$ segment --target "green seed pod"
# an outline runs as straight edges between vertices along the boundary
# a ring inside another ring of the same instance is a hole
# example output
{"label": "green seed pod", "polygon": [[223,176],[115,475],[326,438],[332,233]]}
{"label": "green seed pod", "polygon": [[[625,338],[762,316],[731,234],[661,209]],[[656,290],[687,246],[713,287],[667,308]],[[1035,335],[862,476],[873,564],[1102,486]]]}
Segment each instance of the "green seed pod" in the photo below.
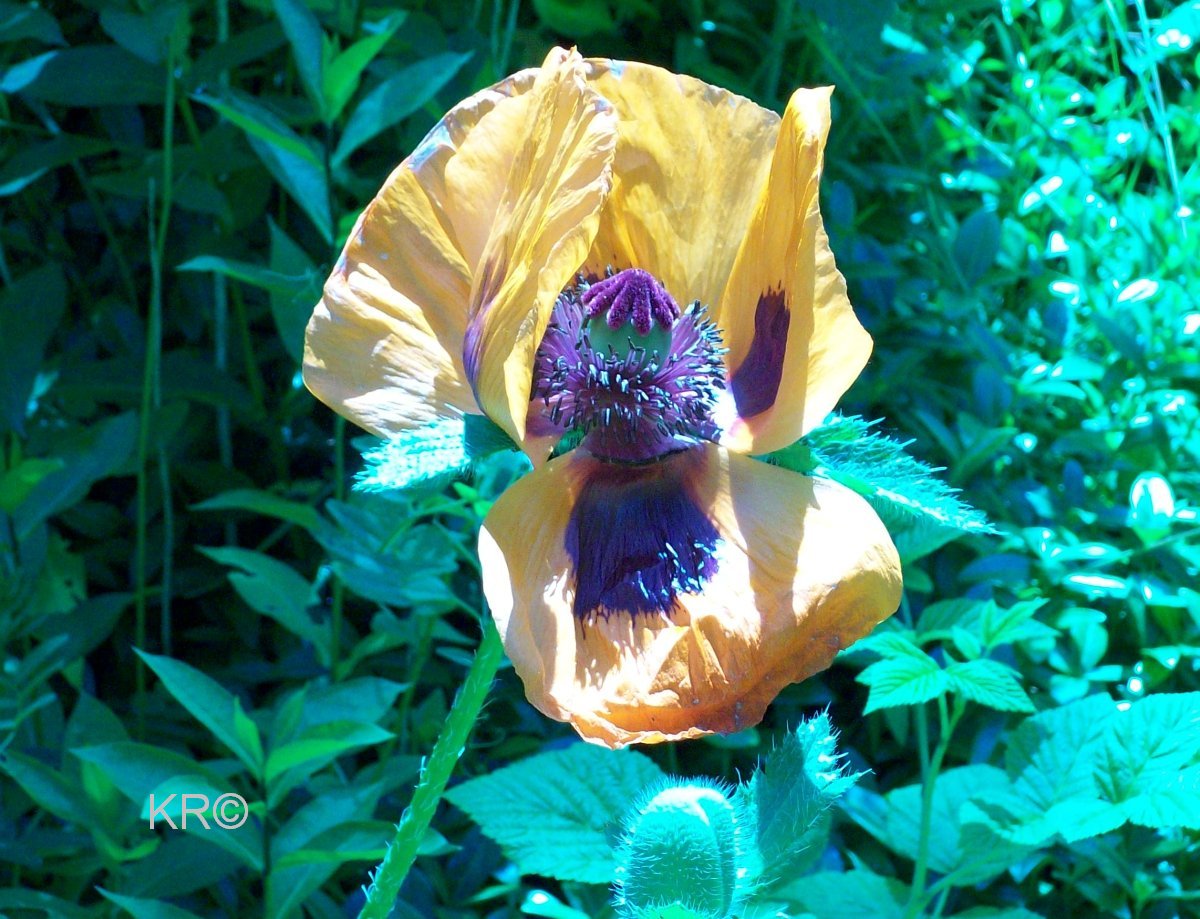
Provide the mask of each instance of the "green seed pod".
{"label": "green seed pod", "polygon": [[743,841],[749,827],[740,806],[730,799],[726,789],[714,783],[691,781],[685,784],[674,783],[650,789],[635,804],[624,823],[624,834],[616,851],[617,863],[614,903],[619,914],[630,919],[727,919],[746,897],[752,883]]}

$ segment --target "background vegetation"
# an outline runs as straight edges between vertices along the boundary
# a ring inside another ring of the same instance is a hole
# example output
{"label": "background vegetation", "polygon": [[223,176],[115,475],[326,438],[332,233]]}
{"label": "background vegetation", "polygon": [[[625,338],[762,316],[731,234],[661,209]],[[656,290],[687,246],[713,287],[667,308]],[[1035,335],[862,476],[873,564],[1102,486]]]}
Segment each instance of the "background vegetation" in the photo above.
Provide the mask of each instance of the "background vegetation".
{"label": "background vegetation", "polygon": [[[653,61],[780,107],[795,85],[838,84],[823,196],[827,224],[859,314],[877,341],[873,361],[842,407],[883,423],[988,516],[999,535],[962,537],[933,527],[905,541],[907,599],[898,617],[825,674],[785,691],[757,730],[584,763],[569,729],[537,715],[505,668],[455,774],[466,779],[440,809],[405,886],[397,916],[606,916],[615,863],[605,835],[647,781],[664,772],[737,781],[806,717],[826,707],[852,768],[871,772],[795,833],[806,844],[744,908],[749,915],[1163,917],[1200,914],[1200,547],[1192,501],[1200,488],[1198,192],[1200,6],[1193,2],[761,0],[490,0],[381,4],[345,0],[0,2],[0,343],[0,637],[0,911],[11,916],[352,916],[479,642],[481,603],[473,539],[482,513],[519,466],[493,461],[467,480],[401,494],[352,492],[356,434],[308,396],[297,373],[304,324],[344,234],[386,175],[452,103],[565,42],[589,55]],[[169,789],[242,793],[254,814],[239,831],[148,829],[142,802]],[[557,862],[527,848],[537,819],[572,841]],[[508,781],[507,811],[486,812]]]}

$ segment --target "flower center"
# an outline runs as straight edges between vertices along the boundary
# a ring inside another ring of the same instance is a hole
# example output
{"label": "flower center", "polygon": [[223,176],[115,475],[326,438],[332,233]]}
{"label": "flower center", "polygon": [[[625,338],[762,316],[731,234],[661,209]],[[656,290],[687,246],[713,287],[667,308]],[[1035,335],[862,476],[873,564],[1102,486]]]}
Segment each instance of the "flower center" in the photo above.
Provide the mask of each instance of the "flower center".
{"label": "flower center", "polygon": [[543,399],[550,422],[564,430],[583,433],[585,448],[598,457],[620,462],[646,462],[704,439],[716,439],[717,432],[711,416],[720,389],[725,387],[720,334],[697,301],[683,311],[655,277],[641,269],[627,269],[590,284],[582,280],[560,294],[535,363],[533,397]]}

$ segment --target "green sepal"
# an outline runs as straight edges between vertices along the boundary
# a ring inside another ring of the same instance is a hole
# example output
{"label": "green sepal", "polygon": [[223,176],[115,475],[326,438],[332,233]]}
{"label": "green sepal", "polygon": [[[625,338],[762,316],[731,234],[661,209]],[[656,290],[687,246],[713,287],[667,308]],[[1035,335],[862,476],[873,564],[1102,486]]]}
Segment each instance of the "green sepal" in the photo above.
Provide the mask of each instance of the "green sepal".
{"label": "green sepal", "polygon": [[993,533],[997,532],[981,512],[965,503],[955,490],[935,475],[941,470],[915,459],[905,452],[906,444],[872,430],[875,424],[858,417],[833,414],[819,427],[794,444],[764,457],[769,462],[808,475],[830,478],[867,498],[891,532],[906,559],[915,559],[966,533]]}
{"label": "green sepal", "polygon": [[365,465],[356,478],[355,490],[374,492],[406,489],[440,479],[461,476],[475,463],[498,452],[518,449],[506,432],[483,415],[472,415],[444,418],[423,427],[399,433],[391,438],[368,440],[365,446],[360,447]]}

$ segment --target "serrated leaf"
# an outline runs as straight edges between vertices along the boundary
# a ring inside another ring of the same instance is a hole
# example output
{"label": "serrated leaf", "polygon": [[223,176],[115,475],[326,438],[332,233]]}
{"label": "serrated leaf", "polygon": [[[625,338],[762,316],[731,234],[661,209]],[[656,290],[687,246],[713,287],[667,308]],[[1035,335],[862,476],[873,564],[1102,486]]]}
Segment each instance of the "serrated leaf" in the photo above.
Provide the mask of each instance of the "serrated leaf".
{"label": "serrated leaf", "polygon": [[240,701],[208,676],[187,664],[169,657],[156,655],[135,649],[138,654],[161,680],[170,694],[243,762],[257,776],[263,761],[263,749],[257,732],[250,738],[246,737],[235,727],[241,708]]}
{"label": "serrated leaf", "polygon": [[937,470],[909,456],[905,451],[905,444],[871,430],[873,424],[858,417],[845,417],[834,414],[798,443],[771,455],[771,461],[803,473],[828,477],[857,491],[873,502],[881,502],[899,513],[916,518],[928,518],[938,525],[966,533],[991,533],[995,531],[980,512],[970,507],[958,497],[958,492],[936,477]]}
{"label": "serrated leaf", "polygon": [[763,860],[763,873],[769,879],[797,870],[796,859],[823,839],[826,827],[820,819],[838,797],[857,782],[862,773],[851,773],[837,747],[837,734],[826,712],[809,719],[787,734],[753,775],[743,794],[755,822],[758,847]]}
{"label": "serrated leaf", "polygon": [[946,674],[933,658],[921,651],[921,656],[909,655],[881,660],[869,666],[857,676],[857,680],[871,688],[864,714],[888,707],[919,704],[938,698],[950,688]]}
{"label": "serrated leaf", "polygon": [[999,711],[1020,712],[1033,712],[1035,708],[1020,684],[1015,671],[999,662],[987,659],[979,659],[950,664],[945,670],[950,690],[974,702]]}
{"label": "serrated leaf", "polygon": [[910,896],[909,888],[901,882],[875,874],[865,869],[843,872],[823,872],[799,878],[780,889],[772,890],[772,897],[783,897],[805,909],[816,919],[902,919]]}
{"label": "serrated leaf", "polygon": [[1104,799],[1118,806],[1124,817],[1134,823],[1152,828],[1183,827],[1200,830],[1200,692],[1151,695],[1112,716],[1097,774],[1097,784]]}
{"label": "serrated leaf", "polygon": [[339,139],[332,159],[335,164],[341,164],[356,150],[371,139],[421,109],[450,81],[473,55],[469,52],[462,54],[448,53],[440,54],[412,64],[385,78],[361,99],[349,117]]}
{"label": "serrated leaf", "polygon": [[620,820],[633,798],[645,788],[665,776],[649,758],[631,751],[612,751],[580,743],[566,749],[537,755],[450,789],[445,797],[472,817],[487,835],[500,844],[523,872],[588,883],[610,883],[614,878],[615,862],[607,831]]}

